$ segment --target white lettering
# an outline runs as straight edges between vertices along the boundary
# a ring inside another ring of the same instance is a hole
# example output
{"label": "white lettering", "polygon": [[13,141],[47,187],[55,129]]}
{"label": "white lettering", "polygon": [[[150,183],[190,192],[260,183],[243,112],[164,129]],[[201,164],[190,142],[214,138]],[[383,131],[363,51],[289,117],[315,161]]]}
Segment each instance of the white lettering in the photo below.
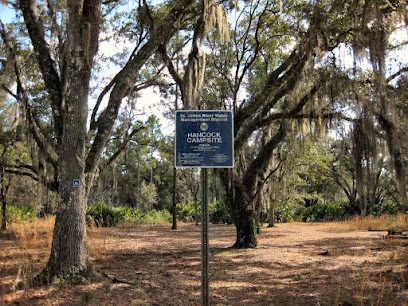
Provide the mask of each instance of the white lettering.
{"label": "white lettering", "polygon": [[187,137],[199,137],[203,138],[207,137],[216,138],[221,138],[221,133],[219,132],[201,132],[197,133],[187,133]]}

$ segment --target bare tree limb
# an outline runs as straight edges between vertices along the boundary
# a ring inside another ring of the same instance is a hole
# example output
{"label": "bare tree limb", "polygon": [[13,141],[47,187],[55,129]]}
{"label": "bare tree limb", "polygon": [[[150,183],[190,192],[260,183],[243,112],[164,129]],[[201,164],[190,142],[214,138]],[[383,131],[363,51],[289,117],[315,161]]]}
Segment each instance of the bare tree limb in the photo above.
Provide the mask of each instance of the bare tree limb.
{"label": "bare tree limb", "polygon": [[32,0],[20,0],[20,8],[23,14],[24,19],[35,53],[36,58],[40,68],[47,90],[49,94],[53,111],[54,121],[54,125],[58,141],[59,142],[62,135],[62,114],[63,110],[62,107],[62,85],[56,69],[55,70],[56,64],[52,58],[48,43],[45,39],[44,31],[43,27],[36,14],[36,2]]}
{"label": "bare tree limb", "polygon": [[262,188],[272,175],[279,169],[281,165],[286,159],[281,159],[283,160],[280,160],[278,165],[273,169],[272,169],[266,177],[265,179],[260,182],[259,183],[257,187],[256,194],[255,192],[254,198],[261,192]]}
{"label": "bare tree limb", "polygon": [[167,44],[170,39],[178,29],[177,25],[180,20],[186,13],[188,8],[195,4],[195,0],[179,0],[169,12],[160,24],[156,26],[154,31],[149,39],[132,59],[126,65],[122,70],[112,89],[107,107],[100,115],[95,125],[98,129],[90,150],[86,161],[85,172],[90,173],[94,172],[102,151],[108,140],[115,120],[117,116],[121,102],[135,82],[137,75],[136,73],[154,53],[160,45]]}
{"label": "bare tree limb", "polygon": [[[120,70],[114,77],[104,88],[98,97],[92,112],[90,123],[90,130],[95,131],[97,128],[97,122],[96,117],[99,110],[99,108],[103,99],[106,95],[113,87],[116,83],[122,76],[122,71],[124,70]],[[147,34],[143,35],[141,35],[141,36],[138,41],[138,42],[131,53],[127,62],[128,64],[134,57],[136,52],[140,47],[142,43],[147,36]]]}
{"label": "bare tree limb", "polygon": [[29,103],[29,100],[23,84],[23,78],[19,69],[18,64],[17,56],[13,47],[12,46],[11,40],[6,31],[4,24],[2,24],[1,33],[2,38],[11,55],[13,62],[17,85],[17,94],[12,93],[7,87],[3,88],[5,90],[14,97],[21,103],[25,110],[27,115],[27,119],[31,134],[39,147],[44,153],[48,162],[54,167],[55,171],[57,171],[57,162],[54,156],[56,155],[56,151],[52,144],[41,132],[38,128],[39,125],[36,122],[40,121],[36,117]]}
{"label": "bare tree limb", "polygon": [[[103,90],[100,95],[99,95],[92,113],[91,117],[90,130],[95,131],[97,128],[97,123],[96,118],[97,112],[103,99],[106,95],[112,88],[115,85],[116,81],[120,79],[120,73],[118,73],[112,80]],[[160,84],[156,79],[160,74],[160,72],[165,68],[163,67],[158,70],[160,71],[153,77],[153,78],[142,83],[132,87],[128,91],[125,95],[126,96],[155,85],[160,85]]]}
{"label": "bare tree limb", "polygon": [[137,128],[134,128],[130,134],[126,136],[126,137],[121,144],[118,149],[109,159],[107,163],[107,165],[110,165],[113,161],[117,160],[116,159],[126,147],[127,145],[132,139],[135,134],[144,129],[145,129],[145,126],[141,126]]}
{"label": "bare tree limb", "polygon": [[182,77],[179,74],[167,52],[167,49],[165,45],[160,45],[158,49],[158,50],[162,56],[164,62],[167,67],[170,74],[181,89],[185,88],[184,87],[184,81]]}
{"label": "bare tree limb", "polygon": [[17,93],[16,95],[11,89],[10,89],[5,85],[3,84],[1,84],[1,88],[5,91],[10,95],[16,99],[17,101],[18,99]]}
{"label": "bare tree limb", "polygon": [[401,69],[387,78],[386,81],[388,83],[390,82],[401,75],[402,74],[406,72],[408,72],[408,66],[402,68]]}
{"label": "bare tree limb", "polygon": [[259,38],[260,28],[262,24],[262,18],[267,10],[267,5],[265,5],[263,10],[258,17],[257,23],[254,36],[255,40],[255,47],[251,52],[252,56],[250,58],[246,59],[241,72],[239,76],[239,68],[244,59],[246,51],[249,49],[245,46],[248,39],[249,32],[251,31],[251,27],[253,16],[259,4],[259,0],[249,15],[250,21],[246,29],[245,34],[245,38],[243,46],[242,54],[237,63],[237,66],[235,74],[234,95],[234,112],[237,108],[236,106],[237,100],[236,102],[238,91],[242,84],[245,76],[247,72],[257,58],[261,48],[261,44]]}

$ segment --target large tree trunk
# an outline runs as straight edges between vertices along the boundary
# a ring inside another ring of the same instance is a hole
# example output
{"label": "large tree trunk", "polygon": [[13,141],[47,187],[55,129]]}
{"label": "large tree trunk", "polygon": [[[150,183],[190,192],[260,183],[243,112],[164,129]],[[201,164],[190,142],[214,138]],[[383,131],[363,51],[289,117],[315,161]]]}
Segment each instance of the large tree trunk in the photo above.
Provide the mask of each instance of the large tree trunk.
{"label": "large tree trunk", "polygon": [[258,226],[256,221],[257,219],[257,213],[259,216],[259,211],[255,211],[254,198],[249,198],[242,186],[235,184],[235,199],[232,206],[232,211],[235,224],[236,228],[236,241],[233,247],[238,248],[255,248],[258,242],[257,240]]}
{"label": "large tree trunk", "polygon": [[[33,122],[33,114],[25,92],[24,99],[32,133],[37,144],[46,153],[47,159],[54,167],[58,176],[59,205],[57,213],[50,259],[44,271],[37,278],[42,281],[49,281],[56,276],[80,281],[90,270],[88,254],[85,217],[89,192],[96,174],[102,152],[109,140],[122,100],[130,93],[138,77],[138,71],[156,51],[159,45],[165,45],[179,29],[179,22],[196,1],[191,0],[176,1],[164,19],[159,22],[153,29],[149,39],[114,78],[107,88],[111,89],[108,104],[102,112],[98,112],[99,104],[95,106],[91,119],[90,129],[95,133],[87,155],[85,153],[87,133],[86,127],[88,91],[93,60],[98,48],[98,39],[101,20],[101,0],[67,0],[68,22],[60,28],[67,31],[66,35],[61,35],[61,56],[56,62],[47,41],[44,24],[37,14],[37,2],[33,0],[21,0],[19,3],[48,95],[52,107],[55,139],[47,139],[38,136],[37,128]],[[22,79],[19,74],[19,89],[23,92]],[[73,187],[73,179],[80,182],[78,187]],[[48,4],[52,8],[54,2],[49,0]],[[105,96],[108,91],[102,91],[101,97]],[[55,159],[58,154],[58,163]]]}
{"label": "large tree trunk", "polygon": [[0,196],[2,204],[2,218],[1,229],[6,230],[7,226],[6,218],[7,216],[7,196],[5,178],[5,173],[4,169],[1,169],[1,174],[0,172],[1,177],[0,188]]}
{"label": "large tree trunk", "polygon": [[[56,218],[50,258],[42,276],[56,276],[70,279],[76,282],[81,281],[81,277],[86,277],[90,269],[86,230],[87,189],[84,170],[86,157],[85,152],[87,132],[86,126],[88,103],[88,93],[90,77],[90,66],[86,54],[88,50],[81,49],[83,40],[87,39],[88,29],[81,24],[81,16],[76,15],[75,12],[80,12],[81,4],[75,0],[69,4],[74,7],[70,12],[69,21],[68,44],[68,62],[67,89],[63,119],[63,130],[59,154],[59,203]],[[74,180],[79,181],[79,186],[74,186]]]}
{"label": "large tree trunk", "polygon": [[6,201],[2,198],[2,218],[1,229],[6,230],[7,228],[7,224],[6,219],[7,215],[6,211],[7,205]]}
{"label": "large tree trunk", "polygon": [[[275,221],[274,223],[275,217],[275,210],[276,194],[275,190],[269,190],[270,194],[269,203],[269,222],[268,227],[274,227],[275,225]],[[273,184],[271,184],[271,189],[274,188]]]}
{"label": "large tree trunk", "polygon": [[0,191],[0,199],[2,203],[2,220],[1,229],[6,230],[7,226],[7,214],[8,194],[9,190],[11,186],[12,181],[12,177],[6,177],[6,173],[3,167],[1,170],[1,179],[0,186],[1,184]]}
{"label": "large tree trunk", "polygon": [[257,246],[257,235],[260,229],[259,218],[260,220],[260,205],[256,205],[257,198],[267,180],[276,169],[272,170],[268,173],[266,173],[268,169],[267,165],[271,161],[273,151],[284,138],[286,134],[285,125],[282,123],[279,128],[271,139],[269,139],[262,148],[257,157],[252,162],[249,167],[244,166],[245,162],[241,162],[237,167],[241,170],[239,175],[235,169],[229,170],[222,170],[218,171],[222,182],[226,188],[227,197],[232,213],[236,229],[236,241],[233,247],[240,248],[253,248]]}

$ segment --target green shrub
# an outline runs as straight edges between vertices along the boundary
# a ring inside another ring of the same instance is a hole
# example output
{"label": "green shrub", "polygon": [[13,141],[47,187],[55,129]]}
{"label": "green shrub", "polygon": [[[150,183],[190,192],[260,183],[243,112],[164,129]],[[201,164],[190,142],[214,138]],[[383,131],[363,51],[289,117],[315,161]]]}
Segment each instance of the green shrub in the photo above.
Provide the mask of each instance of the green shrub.
{"label": "green shrub", "polygon": [[[228,207],[225,203],[221,201],[214,202],[209,203],[209,219],[211,223],[225,223],[229,224],[233,221]],[[185,222],[195,220],[195,202],[188,203],[177,203],[177,216],[179,221]],[[201,206],[199,203],[197,212],[200,219],[201,211]]]}
{"label": "green shrub", "polygon": [[216,223],[231,224],[232,222],[232,217],[228,206],[222,201],[218,201],[216,202],[210,203],[209,208],[209,219],[211,223]]}
{"label": "green shrub", "polygon": [[108,207],[108,206],[102,204],[98,204],[89,207],[87,213],[90,217],[92,217],[94,221],[97,226],[108,227],[117,225],[120,219],[124,218],[123,217],[122,213],[117,209]]}
{"label": "green shrub", "polygon": [[[6,216],[6,221],[8,224],[15,223],[19,223],[23,222],[32,221],[36,219],[37,217],[36,213],[34,211],[31,207],[27,206],[16,206],[12,205],[12,206],[8,205],[7,207]],[[2,215],[2,209],[0,206],[0,212]]]}
{"label": "green shrub", "polygon": [[344,220],[347,215],[347,209],[348,211],[347,204],[338,202],[339,203],[330,203],[326,204],[320,203],[307,207],[303,207],[299,208],[296,212],[296,217],[300,219],[304,222],[312,222],[327,221],[331,221]]}
{"label": "green shrub", "polygon": [[87,213],[89,217],[91,217],[97,226],[107,227],[111,226],[115,226],[121,221],[129,221],[136,224],[154,223],[171,222],[171,217],[170,213],[166,210],[159,211],[153,210],[146,212],[140,209],[128,207],[120,207],[112,208],[105,206],[101,204],[97,204],[99,205],[90,206]]}
{"label": "green shrub", "polygon": [[275,212],[274,210],[275,216],[275,222],[278,223],[282,223],[291,222],[294,220],[295,214],[295,209],[292,205],[286,204],[285,205],[281,205],[275,208]]}
{"label": "green shrub", "polygon": [[172,216],[169,211],[165,210],[159,210],[161,211],[153,210],[151,211],[149,211],[141,220],[142,223],[164,223],[171,222],[172,218]]}
{"label": "green shrub", "polygon": [[391,203],[385,203],[374,205],[373,210],[373,215],[376,216],[384,215],[386,214],[391,215],[395,215],[404,211],[403,207],[402,206],[394,202],[389,202]]}
{"label": "green shrub", "polygon": [[142,221],[146,213],[142,210],[141,209],[133,208],[126,206],[124,207],[120,207],[116,208],[116,209],[121,217],[120,219],[123,220],[131,221],[137,223],[142,223]]}
{"label": "green shrub", "polygon": [[[195,216],[195,203],[193,202],[189,202],[191,203],[177,203],[177,216],[179,220],[185,222],[193,220]],[[199,214],[201,213],[200,204],[199,206]]]}

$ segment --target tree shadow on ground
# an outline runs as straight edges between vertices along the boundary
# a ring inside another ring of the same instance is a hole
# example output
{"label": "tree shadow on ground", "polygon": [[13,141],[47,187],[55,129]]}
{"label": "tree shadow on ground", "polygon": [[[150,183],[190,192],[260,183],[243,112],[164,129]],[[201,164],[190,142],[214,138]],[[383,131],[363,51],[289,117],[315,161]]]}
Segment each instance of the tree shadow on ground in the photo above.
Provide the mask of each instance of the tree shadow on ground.
{"label": "tree shadow on ground", "polygon": [[[381,238],[353,237],[326,238],[305,241],[297,240],[291,236],[296,230],[282,231],[268,230],[262,237],[259,247],[255,249],[231,249],[235,235],[234,228],[230,226],[210,226],[210,285],[211,305],[403,305],[406,300],[407,261],[403,258],[389,255],[398,248],[405,248],[405,244],[391,244]],[[192,225],[184,225],[177,231],[170,230],[167,225],[134,228],[132,229],[109,229],[95,241],[99,247],[104,246],[95,257],[93,261],[95,269],[117,277],[117,282],[101,281],[86,285],[72,287],[67,284],[54,285],[51,289],[37,290],[29,295],[30,305],[42,304],[46,301],[58,300],[58,305],[79,305],[89,299],[88,305],[124,305],[128,304],[145,305],[201,305],[201,278],[200,229]],[[27,295],[14,299],[14,303],[23,303],[27,300]]]}

